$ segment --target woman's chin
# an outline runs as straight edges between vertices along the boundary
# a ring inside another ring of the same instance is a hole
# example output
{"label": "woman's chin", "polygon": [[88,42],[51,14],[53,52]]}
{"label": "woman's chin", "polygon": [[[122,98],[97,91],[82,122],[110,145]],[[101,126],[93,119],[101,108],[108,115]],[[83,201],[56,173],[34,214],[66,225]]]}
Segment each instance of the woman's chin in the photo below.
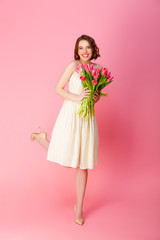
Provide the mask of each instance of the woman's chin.
{"label": "woman's chin", "polygon": [[83,57],[79,60],[82,62],[87,63],[92,59],[90,57],[86,58]]}

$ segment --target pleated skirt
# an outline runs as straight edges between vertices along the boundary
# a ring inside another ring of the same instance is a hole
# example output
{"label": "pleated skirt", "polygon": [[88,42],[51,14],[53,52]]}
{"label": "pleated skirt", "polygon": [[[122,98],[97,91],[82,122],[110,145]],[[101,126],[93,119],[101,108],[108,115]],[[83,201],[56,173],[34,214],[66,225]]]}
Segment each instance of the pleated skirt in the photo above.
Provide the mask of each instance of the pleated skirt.
{"label": "pleated skirt", "polygon": [[89,118],[86,122],[86,118],[83,118],[76,113],[81,104],[82,103],[78,103],[68,100],[64,100],[64,102],[59,113],[53,128],[47,154],[47,160],[58,163],[63,166],[75,168],[79,167],[81,169],[93,169],[94,165],[98,164],[98,152],[99,142],[98,129],[96,117],[94,111],[94,118],[89,117]]}

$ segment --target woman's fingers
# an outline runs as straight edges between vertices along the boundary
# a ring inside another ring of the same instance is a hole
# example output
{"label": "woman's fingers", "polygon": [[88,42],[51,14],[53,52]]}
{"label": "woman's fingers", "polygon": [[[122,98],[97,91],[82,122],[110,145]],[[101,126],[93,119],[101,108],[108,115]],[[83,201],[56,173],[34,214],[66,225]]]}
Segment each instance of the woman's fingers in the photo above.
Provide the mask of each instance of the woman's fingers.
{"label": "woman's fingers", "polygon": [[[89,97],[91,92],[91,91],[88,87],[84,87],[86,88],[83,88],[82,93],[83,97]],[[97,91],[92,97],[93,100],[94,98],[94,101],[98,101],[100,97],[99,95],[99,91]]]}
{"label": "woman's fingers", "polygon": [[95,94],[93,97],[94,101],[98,102],[96,101],[98,101],[100,97],[99,94]]}
{"label": "woman's fingers", "polygon": [[83,91],[90,91],[92,90],[88,89],[88,87],[84,88],[83,87]]}
{"label": "woman's fingers", "polygon": [[89,87],[85,87],[84,89],[83,87],[83,91],[91,91],[87,88]]}
{"label": "woman's fingers", "polygon": [[92,91],[87,87],[83,88],[83,90],[87,91],[85,90],[90,91]]}
{"label": "woman's fingers", "polygon": [[85,96],[90,96],[90,94],[85,94]]}
{"label": "woman's fingers", "polygon": [[90,94],[90,92],[89,91],[85,91],[84,94],[85,95],[89,96]]}

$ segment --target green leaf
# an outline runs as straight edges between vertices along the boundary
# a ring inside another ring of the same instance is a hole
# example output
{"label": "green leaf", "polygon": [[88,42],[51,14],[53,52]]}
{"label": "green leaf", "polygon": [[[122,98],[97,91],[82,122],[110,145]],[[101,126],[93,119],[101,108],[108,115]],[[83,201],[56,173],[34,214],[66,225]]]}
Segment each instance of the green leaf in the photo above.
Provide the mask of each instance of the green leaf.
{"label": "green leaf", "polygon": [[100,92],[99,95],[105,97],[103,96],[108,96],[108,93],[105,94]]}

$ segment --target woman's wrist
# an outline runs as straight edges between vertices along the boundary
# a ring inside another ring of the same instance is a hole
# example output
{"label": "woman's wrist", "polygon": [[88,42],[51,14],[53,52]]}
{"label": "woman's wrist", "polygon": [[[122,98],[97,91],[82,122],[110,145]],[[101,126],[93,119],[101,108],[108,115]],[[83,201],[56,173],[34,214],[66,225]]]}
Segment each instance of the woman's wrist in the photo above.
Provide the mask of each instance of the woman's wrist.
{"label": "woman's wrist", "polygon": [[56,93],[67,100],[74,101],[75,102],[79,102],[80,100],[79,99],[79,95],[72,93],[63,89],[59,89],[57,90],[56,88],[55,92],[56,90]]}

